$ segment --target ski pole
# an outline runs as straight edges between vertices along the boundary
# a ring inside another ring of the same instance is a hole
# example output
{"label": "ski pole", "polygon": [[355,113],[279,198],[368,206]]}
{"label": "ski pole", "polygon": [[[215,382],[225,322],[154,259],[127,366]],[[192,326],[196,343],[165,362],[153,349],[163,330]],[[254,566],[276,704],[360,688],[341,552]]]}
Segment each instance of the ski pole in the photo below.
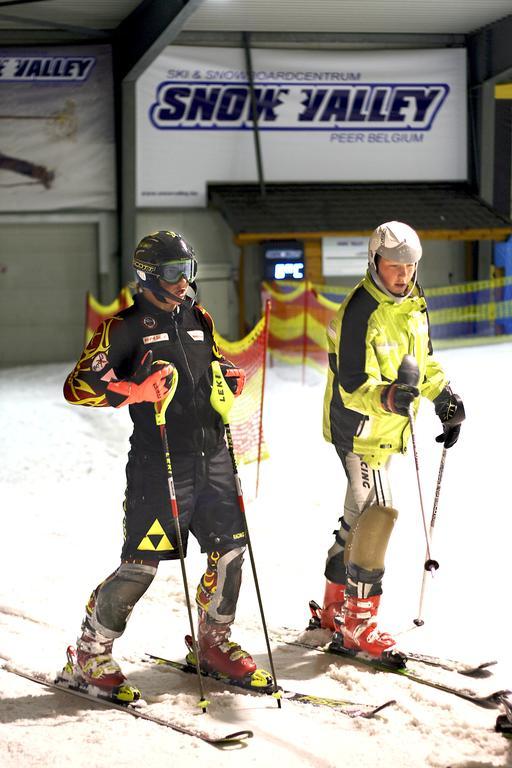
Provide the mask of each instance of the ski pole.
{"label": "ski pole", "polygon": [[[430,542],[432,540],[437,513],[440,492],[446,457],[446,448],[443,448],[439,469],[432,515],[430,525]],[[426,578],[427,570],[425,567],[423,574],[418,612],[418,618],[414,619],[413,622],[418,627],[424,625],[424,620],[422,617],[425,591],[426,587]],[[425,559],[428,561],[428,551]]]}
{"label": "ski pole", "polygon": [[[439,563],[431,557],[431,544],[425,514],[419,469],[419,463],[415,432],[413,407],[411,403],[408,410],[408,414],[413,450],[422,519],[426,543],[426,559],[424,565],[425,571],[429,571],[433,577],[435,570],[439,569]],[[399,367],[397,375],[397,381],[408,386],[417,387],[419,380],[419,369],[416,359],[410,355],[405,355]]]}
{"label": "ski pole", "polygon": [[257,597],[271,671],[273,678],[273,695],[276,699],[279,708],[281,708],[281,694],[278,688],[276,676],[261,596],[252,546],[248,528],[247,519],[240,480],[237,467],[231,430],[228,417],[234,400],[234,395],[227,384],[221,370],[220,363],[216,360],[211,363],[213,380],[212,385],[212,391],[210,401],[213,408],[218,412],[222,419],[226,433],[228,449],[230,454],[240,510],[242,515]]}
{"label": "ski pole", "polygon": [[[171,460],[166,428],[166,411],[175,393],[178,381],[178,372],[174,367],[172,378],[171,387],[164,399],[159,402],[155,403],[155,417],[156,423],[159,428],[165,460],[171,510],[174,522],[186,602],[195,659],[200,697],[198,704],[204,714],[209,703],[205,697],[200,666],[200,660],[193,622],[191,605],[185,563],[185,558],[179,522],[179,513],[175,490]],[[154,364],[169,364],[162,360],[154,362]]]}

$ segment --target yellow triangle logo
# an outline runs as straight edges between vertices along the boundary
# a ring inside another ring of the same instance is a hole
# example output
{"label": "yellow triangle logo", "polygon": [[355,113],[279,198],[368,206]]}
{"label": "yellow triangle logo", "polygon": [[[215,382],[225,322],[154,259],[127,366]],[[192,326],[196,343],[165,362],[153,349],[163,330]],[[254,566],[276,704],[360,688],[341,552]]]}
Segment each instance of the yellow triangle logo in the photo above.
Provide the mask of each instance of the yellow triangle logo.
{"label": "yellow triangle logo", "polygon": [[139,550],[154,551],[169,551],[174,549],[157,518],[156,519],[140,543],[137,549]]}
{"label": "yellow triangle logo", "polygon": [[154,522],[148,531],[146,535],[159,535],[157,534],[165,535],[164,529],[162,527],[157,518]]}

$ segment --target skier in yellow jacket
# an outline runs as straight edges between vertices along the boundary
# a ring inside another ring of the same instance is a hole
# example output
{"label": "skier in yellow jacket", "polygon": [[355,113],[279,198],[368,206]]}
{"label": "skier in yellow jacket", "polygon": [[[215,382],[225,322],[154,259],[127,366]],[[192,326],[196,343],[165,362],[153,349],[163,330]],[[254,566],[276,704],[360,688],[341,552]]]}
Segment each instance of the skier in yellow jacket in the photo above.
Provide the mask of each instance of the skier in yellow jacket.
{"label": "skier in yellow jacket", "polygon": [[[417,269],[423,251],[417,233],[406,224],[392,221],[379,225],[369,239],[369,270],[344,301],[327,331],[329,350],[329,370],[324,402],[323,430],[325,439],[333,443],[342,462],[348,482],[341,526],[328,553],[325,570],[326,584],[323,606],[316,617],[322,627],[341,631],[343,646],[378,657],[395,645],[395,639],[378,629],[376,620],[382,587],[385,552],[398,512],[393,508],[388,469],[392,455],[405,452],[410,435],[409,406],[416,414],[420,396],[432,400],[444,431],[436,439],[447,448],[455,445],[465,413],[460,397],[452,392],[442,368],[433,358],[426,301],[417,280]],[[398,381],[398,370],[404,355],[413,355],[419,368],[418,388]]]}

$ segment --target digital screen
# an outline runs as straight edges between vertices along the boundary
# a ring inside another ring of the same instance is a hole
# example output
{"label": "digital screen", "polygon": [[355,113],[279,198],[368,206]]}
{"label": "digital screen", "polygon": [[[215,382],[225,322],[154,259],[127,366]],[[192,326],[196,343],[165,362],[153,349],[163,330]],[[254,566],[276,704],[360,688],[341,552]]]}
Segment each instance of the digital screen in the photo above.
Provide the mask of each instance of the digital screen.
{"label": "digital screen", "polygon": [[273,279],[277,280],[288,279],[304,279],[304,262],[277,262],[274,264]]}
{"label": "digital screen", "polygon": [[304,279],[304,254],[302,244],[290,241],[279,243],[268,243],[263,245],[264,275],[264,279],[269,280],[300,280]]}

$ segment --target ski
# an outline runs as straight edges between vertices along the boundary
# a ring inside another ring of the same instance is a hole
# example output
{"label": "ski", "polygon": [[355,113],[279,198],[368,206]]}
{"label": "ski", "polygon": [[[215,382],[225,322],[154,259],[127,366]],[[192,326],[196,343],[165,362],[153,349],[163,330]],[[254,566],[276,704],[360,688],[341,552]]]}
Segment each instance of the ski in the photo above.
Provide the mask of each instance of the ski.
{"label": "ski", "polygon": [[501,703],[504,707],[506,713],[498,716],[496,721],[495,730],[508,738],[512,738],[512,694],[504,695],[501,699]]}
{"label": "ski", "polygon": [[496,720],[495,731],[501,734],[507,738],[512,739],[512,722],[508,719],[506,715],[499,715]]}
{"label": "ski", "polygon": [[503,697],[508,691],[499,690],[486,695],[481,695],[477,692],[469,688],[461,687],[428,677],[413,667],[407,665],[409,659],[405,656],[405,666],[401,667],[391,666],[380,660],[362,654],[354,653],[333,644],[321,650],[342,658],[356,661],[371,667],[379,671],[385,671],[400,675],[414,682],[428,686],[451,694],[485,708],[495,708],[499,706]]}
{"label": "ski", "polygon": [[[396,700],[389,700],[380,705],[362,704],[340,699],[334,699],[297,692],[279,687],[278,692],[281,699],[298,702],[320,707],[326,707],[340,712],[353,718],[359,717],[371,718],[389,706],[396,704]],[[209,677],[230,686],[254,693],[272,695],[274,691],[271,682],[264,686],[256,687],[242,681],[217,673],[209,671],[200,673],[205,677]],[[185,662],[172,660],[146,653],[149,660],[154,663],[170,667],[178,671],[188,674],[197,674],[196,666]]]}
{"label": "ski", "polygon": [[[455,672],[468,677],[481,678],[489,676],[492,672],[489,668],[497,664],[497,660],[486,661],[476,664],[472,664],[452,659],[421,653],[400,650],[398,653],[406,660],[417,662],[449,671]],[[310,622],[307,631],[321,629],[321,607],[316,601],[312,600],[308,604],[311,612]]]}
{"label": "ski", "polygon": [[[64,692],[117,711],[125,712],[135,717],[173,730],[184,735],[199,739],[204,742],[217,747],[221,747],[241,744],[253,736],[253,732],[249,730],[243,730],[220,736],[211,735],[202,730],[182,725],[172,720],[160,718],[145,711],[146,702],[140,698],[128,701],[112,696],[96,687],[70,680],[65,676],[58,675],[54,681],[42,674],[28,672],[9,665],[2,668],[7,671],[50,689]],[[129,690],[132,686],[126,686]]]}
{"label": "ski", "polygon": [[299,641],[287,641],[280,638],[285,644],[305,648],[313,651],[336,656],[344,660],[362,664],[380,672],[388,672],[402,676],[414,682],[446,692],[485,708],[495,708],[499,706],[503,697],[509,695],[509,691],[498,690],[487,695],[481,695],[472,689],[464,688],[431,678],[423,674],[418,669],[408,665],[407,654],[396,653],[387,657],[376,658],[345,649],[338,645],[317,646]]}
{"label": "ski", "polygon": [[404,655],[408,660],[417,662],[455,672],[468,677],[481,678],[489,676],[493,672],[489,668],[497,664],[497,660],[482,662],[476,665],[452,659],[424,654],[415,652],[405,651]]}

